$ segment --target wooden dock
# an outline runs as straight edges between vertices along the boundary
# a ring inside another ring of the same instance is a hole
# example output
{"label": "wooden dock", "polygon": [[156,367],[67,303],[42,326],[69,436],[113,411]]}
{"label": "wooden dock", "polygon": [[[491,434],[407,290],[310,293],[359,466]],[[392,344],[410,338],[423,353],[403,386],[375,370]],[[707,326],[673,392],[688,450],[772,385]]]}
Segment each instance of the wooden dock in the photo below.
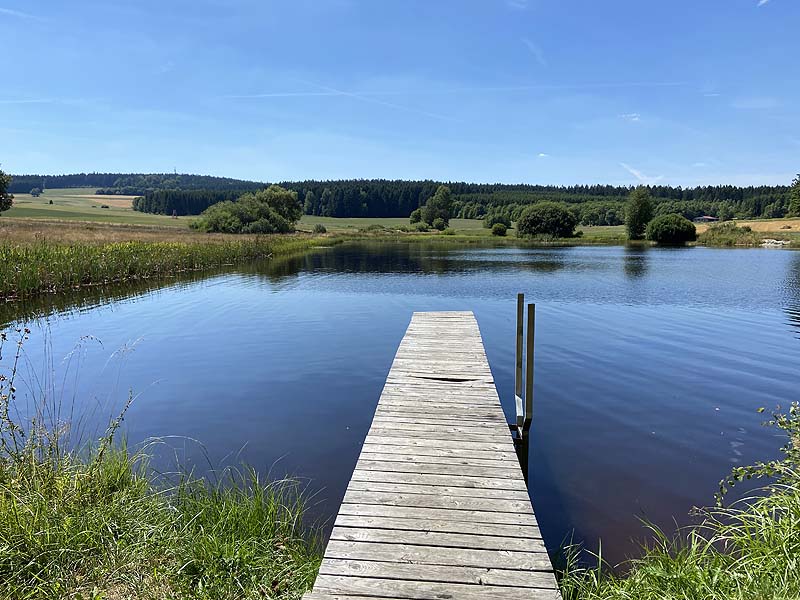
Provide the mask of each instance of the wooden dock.
{"label": "wooden dock", "polygon": [[464,599],[540,600],[560,598],[550,561],[539,530],[487,360],[477,322],[471,312],[415,313],[393,361],[370,429],[334,525],[317,580],[305,600],[410,600]]}

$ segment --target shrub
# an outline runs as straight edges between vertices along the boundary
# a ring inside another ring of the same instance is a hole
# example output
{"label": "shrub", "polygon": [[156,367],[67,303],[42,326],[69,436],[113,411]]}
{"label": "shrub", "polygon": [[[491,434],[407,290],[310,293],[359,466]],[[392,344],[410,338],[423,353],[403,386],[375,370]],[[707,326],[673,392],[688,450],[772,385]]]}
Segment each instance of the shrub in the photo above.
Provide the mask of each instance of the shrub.
{"label": "shrub", "polygon": [[319,223],[318,223],[314,225],[313,229],[313,233],[318,234],[322,234],[327,233],[327,229],[326,228],[323,224]]}
{"label": "shrub", "polygon": [[427,224],[423,222],[418,222],[415,227],[416,231],[421,232],[425,232],[429,231],[429,228]]}
{"label": "shrub", "polygon": [[375,223],[360,229],[360,231],[364,232],[368,232],[381,231],[385,229],[385,227],[379,224]]}
{"label": "shrub", "polygon": [[647,224],[653,217],[653,208],[651,198],[648,190],[645,186],[640,186],[631,192],[625,210],[625,221],[628,238],[632,240],[641,240],[645,233]]}
{"label": "shrub", "polygon": [[447,228],[441,233],[444,235],[449,235],[447,236],[456,235],[456,231],[455,230],[451,228]]}
{"label": "shrub", "polygon": [[421,214],[422,210],[418,208],[413,211],[410,215],[410,222],[411,224],[415,224],[420,222],[422,218]]}
{"label": "shrub", "polygon": [[302,207],[295,192],[273,185],[265,190],[246,193],[234,202],[225,201],[212,205],[201,214],[199,219],[192,224],[194,228],[208,232],[235,233],[288,233],[294,231],[294,226],[302,215]]}
{"label": "shrub", "polygon": [[659,244],[664,245],[677,245],[696,240],[696,229],[694,224],[680,214],[661,215],[650,221],[646,228],[646,238]]}
{"label": "shrub", "polygon": [[437,218],[433,220],[432,227],[440,231],[444,231],[446,229],[447,225],[447,224],[443,218],[439,217],[437,217]]}
{"label": "shrub", "polygon": [[506,215],[498,213],[490,213],[485,216],[483,221],[483,225],[485,228],[492,229],[496,223],[503,224],[507,228],[511,228],[511,219]]}
{"label": "shrub", "polygon": [[759,245],[762,241],[762,237],[747,226],[737,226],[735,221],[728,221],[710,226],[706,231],[699,235],[698,239],[700,243],[710,246],[752,246]]}
{"label": "shrub", "polygon": [[103,204],[102,206],[101,204],[101,209],[108,209],[110,208],[109,205]]}
{"label": "shrub", "polygon": [[552,202],[544,202],[530,206],[523,211],[517,223],[517,236],[522,237],[529,237],[541,235],[563,238],[573,236],[577,221],[575,214],[560,204]]}
{"label": "shrub", "polygon": [[54,203],[52,199],[50,199],[49,202],[50,205],[53,205]]}
{"label": "shrub", "polygon": [[452,208],[452,197],[451,190],[446,186],[440,185],[437,189],[434,195],[429,198],[426,203],[421,209],[421,220],[438,229],[436,225],[438,219],[442,220],[444,225],[441,228],[442,231],[448,225]]}
{"label": "shrub", "polygon": [[507,230],[507,226],[501,222],[497,222],[491,227],[491,232],[493,236],[506,236]]}

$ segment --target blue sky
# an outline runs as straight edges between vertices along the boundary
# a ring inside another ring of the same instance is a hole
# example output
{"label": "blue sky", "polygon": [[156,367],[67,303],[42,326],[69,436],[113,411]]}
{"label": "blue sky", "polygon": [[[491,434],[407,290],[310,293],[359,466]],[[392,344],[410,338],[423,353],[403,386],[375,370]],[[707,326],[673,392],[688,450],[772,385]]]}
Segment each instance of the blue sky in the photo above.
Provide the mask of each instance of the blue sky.
{"label": "blue sky", "polygon": [[541,183],[788,184],[800,167],[800,2],[793,0],[227,0],[30,1],[0,0],[0,73],[0,162],[5,171],[57,173],[83,171],[192,172],[270,181],[362,177]]}

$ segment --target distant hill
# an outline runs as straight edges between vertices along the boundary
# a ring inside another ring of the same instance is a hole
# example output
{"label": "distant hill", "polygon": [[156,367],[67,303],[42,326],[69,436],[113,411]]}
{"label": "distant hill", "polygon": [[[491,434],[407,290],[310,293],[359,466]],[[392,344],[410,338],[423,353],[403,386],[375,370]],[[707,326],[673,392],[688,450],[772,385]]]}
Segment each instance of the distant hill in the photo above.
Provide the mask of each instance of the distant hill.
{"label": "distant hill", "polygon": [[9,189],[9,193],[27,193],[34,188],[50,189],[59,188],[81,188],[90,187],[99,188],[98,193],[142,196],[150,192],[164,190],[199,191],[246,191],[261,189],[265,185],[260,182],[202,175],[165,173],[159,174],[88,173],[78,174],[52,175],[12,175],[12,181]]}
{"label": "distant hill", "polygon": [[[25,175],[13,176],[9,192],[26,193],[36,187],[52,188],[95,187],[102,193],[142,196],[133,203],[135,211],[163,214],[196,215],[217,202],[234,199],[243,193],[266,187],[266,183],[228,178],[185,174],[147,174],[84,173],[58,176]],[[454,193],[453,217],[481,218],[488,213],[502,213],[515,220],[526,206],[536,202],[551,201],[564,203],[577,213],[581,222],[587,225],[616,225],[623,222],[624,202],[633,187],[604,185],[557,186],[522,184],[482,184],[462,182],[444,182]],[[441,183],[433,181],[383,180],[352,179],[348,180],[280,182],[282,186],[297,192],[307,214],[336,217],[408,217],[413,210],[425,203]],[[679,213],[691,219],[703,215],[711,215],[721,218],[775,218],[785,216],[789,206],[789,186],[770,186],[744,187],[720,185],[685,188],[678,186],[649,186],[658,214]]]}

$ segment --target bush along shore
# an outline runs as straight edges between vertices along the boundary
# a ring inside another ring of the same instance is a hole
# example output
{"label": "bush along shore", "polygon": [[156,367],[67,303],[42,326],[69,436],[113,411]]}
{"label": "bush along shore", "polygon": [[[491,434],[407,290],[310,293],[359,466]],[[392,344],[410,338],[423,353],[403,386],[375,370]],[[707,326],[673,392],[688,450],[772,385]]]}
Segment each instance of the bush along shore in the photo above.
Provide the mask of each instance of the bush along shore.
{"label": "bush along shore", "polygon": [[45,242],[22,244],[0,243],[0,300],[22,299],[42,294],[60,292],[87,286],[102,285],[149,278],[171,276],[190,271],[196,271],[305,250],[332,241],[308,236],[282,236],[274,235],[238,240],[199,242],[165,242],[131,241],[97,244],[86,243],[56,244]]}
{"label": "bush along shore", "polygon": [[24,329],[2,335],[0,371],[0,598],[61,598],[78,600],[157,599],[298,599],[312,585],[321,560],[321,545],[313,527],[303,523],[304,500],[296,482],[289,481],[264,483],[252,469],[228,470],[211,481],[189,474],[154,477],[145,452],[133,452],[114,440],[127,407],[113,420],[100,440],[89,448],[71,449],[67,424],[51,421],[46,415],[58,414],[50,399],[39,400],[33,414],[40,415],[24,422],[12,416],[23,410],[16,399],[15,380],[24,359],[21,348],[29,332]]}
{"label": "bush along shore", "polygon": [[[638,599],[645,600],[681,599],[726,600],[800,599],[800,405],[793,403],[787,413],[776,413],[768,423],[781,431],[786,442],[782,448],[782,458],[746,467],[737,467],[721,483],[716,507],[698,510],[699,525],[688,528],[671,538],[655,527],[648,526],[655,541],[645,548],[641,557],[623,566],[624,575],[618,575],[600,560],[595,568],[580,568],[577,559],[579,552],[574,547],[567,552],[567,567],[559,580],[564,600]],[[730,487],[742,480],[768,478],[771,484],[726,507],[722,504]]]}

